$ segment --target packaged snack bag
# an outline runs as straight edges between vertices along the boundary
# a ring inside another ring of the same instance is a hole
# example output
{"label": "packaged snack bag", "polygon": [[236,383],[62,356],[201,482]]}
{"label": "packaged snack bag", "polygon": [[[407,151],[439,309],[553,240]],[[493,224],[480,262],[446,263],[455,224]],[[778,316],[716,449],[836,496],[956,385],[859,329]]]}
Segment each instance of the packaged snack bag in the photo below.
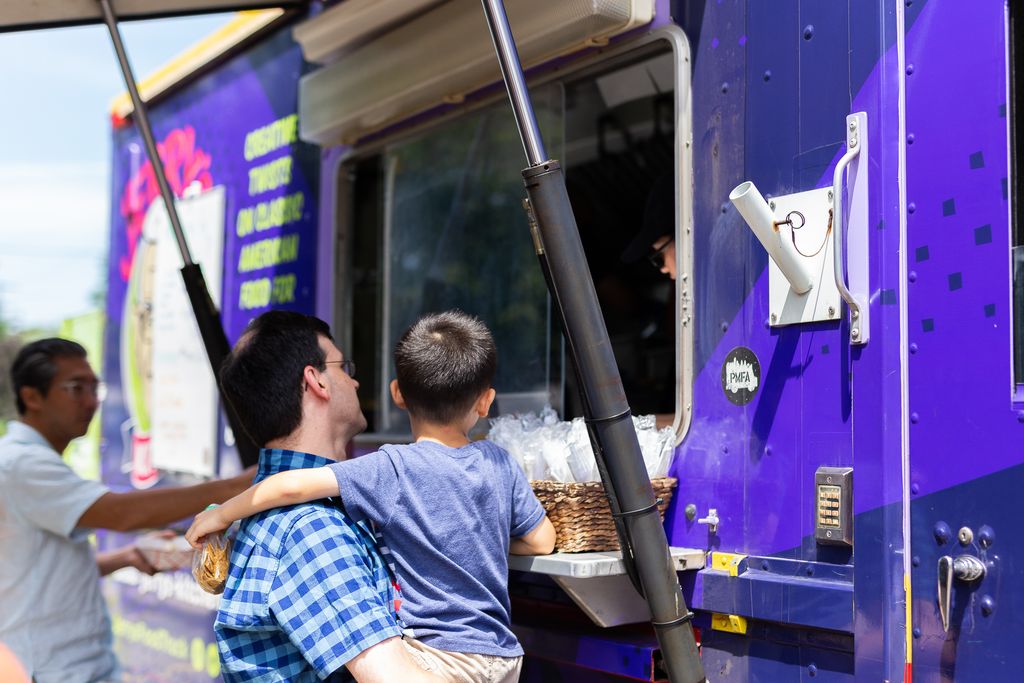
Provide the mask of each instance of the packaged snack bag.
{"label": "packaged snack bag", "polygon": [[[231,543],[226,534],[212,534],[206,537],[200,550],[195,552],[192,563],[192,573],[198,584],[205,591],[212,594],[221,594],[225,586],[229,570],[229,562]],[[207,509],[217,506],[211,505]]]}

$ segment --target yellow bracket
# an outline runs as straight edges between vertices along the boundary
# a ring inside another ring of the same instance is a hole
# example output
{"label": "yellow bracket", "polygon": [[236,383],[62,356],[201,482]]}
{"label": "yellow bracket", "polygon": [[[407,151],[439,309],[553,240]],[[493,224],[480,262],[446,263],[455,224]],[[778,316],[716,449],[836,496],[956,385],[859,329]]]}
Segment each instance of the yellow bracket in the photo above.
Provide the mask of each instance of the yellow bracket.
{"label": "yellow bracket", "polygon": [[739,634],[747,634],[747,619],[739,615],[713,613],[711,624],[713,630],[721,631]]}
{"label": "yellow bracket", "polygon": [[712,552],[712,559],[711,568],[716,570],[727,571],[730,576],[738,576],[741,563],[745,560],[747,556],[742,554],[718,552]]}

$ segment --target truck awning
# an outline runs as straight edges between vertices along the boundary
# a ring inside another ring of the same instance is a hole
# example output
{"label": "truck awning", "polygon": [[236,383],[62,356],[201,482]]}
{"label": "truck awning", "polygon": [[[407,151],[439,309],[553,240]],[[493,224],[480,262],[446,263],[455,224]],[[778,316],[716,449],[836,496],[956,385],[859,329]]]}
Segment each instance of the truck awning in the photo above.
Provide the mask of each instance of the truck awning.
{"label": "truck awning", "polygon": [[[0,4],[0,32],[20,31],[98,23],[104,23],[103,15],[97,0],[3,0]],[[293,8],[307,5],[309,0],[113,0],[112,6],[119,20],[140,20],[209,13],[271,8]]]}

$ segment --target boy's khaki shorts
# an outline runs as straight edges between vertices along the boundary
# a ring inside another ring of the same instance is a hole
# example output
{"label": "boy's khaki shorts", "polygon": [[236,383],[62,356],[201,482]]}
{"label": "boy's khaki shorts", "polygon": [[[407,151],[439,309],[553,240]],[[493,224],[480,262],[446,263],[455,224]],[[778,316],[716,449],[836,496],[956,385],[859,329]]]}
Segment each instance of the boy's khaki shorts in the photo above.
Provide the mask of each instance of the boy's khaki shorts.
{"label": "boy's khaki shorts", "polygon": [[522,664],[522,657],[504,657],[480,654],[445,651],[430,647],[413,638],[405,637],[403,642],[407,650],[420,667],[430,672],[435,673],[451,683],[518,683]]}

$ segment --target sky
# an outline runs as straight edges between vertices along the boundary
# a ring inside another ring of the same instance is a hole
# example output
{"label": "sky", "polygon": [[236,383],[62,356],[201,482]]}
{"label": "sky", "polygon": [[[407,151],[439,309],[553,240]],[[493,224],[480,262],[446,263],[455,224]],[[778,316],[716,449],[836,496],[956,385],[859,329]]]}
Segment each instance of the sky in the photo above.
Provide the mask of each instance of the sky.
{"label": "sky", "polygon": [[[104,280],[110,216],[110,175],[111,155],[110,102],[126,88],[105,25],[19,33],[0,33],[0,185],[0,317],[17,330],[44,328],[55,330],[63,319],[92,311]],[[121,23],[122,36],[136,77],[140,81],[170,59],[230,20],[233,14]]]}

